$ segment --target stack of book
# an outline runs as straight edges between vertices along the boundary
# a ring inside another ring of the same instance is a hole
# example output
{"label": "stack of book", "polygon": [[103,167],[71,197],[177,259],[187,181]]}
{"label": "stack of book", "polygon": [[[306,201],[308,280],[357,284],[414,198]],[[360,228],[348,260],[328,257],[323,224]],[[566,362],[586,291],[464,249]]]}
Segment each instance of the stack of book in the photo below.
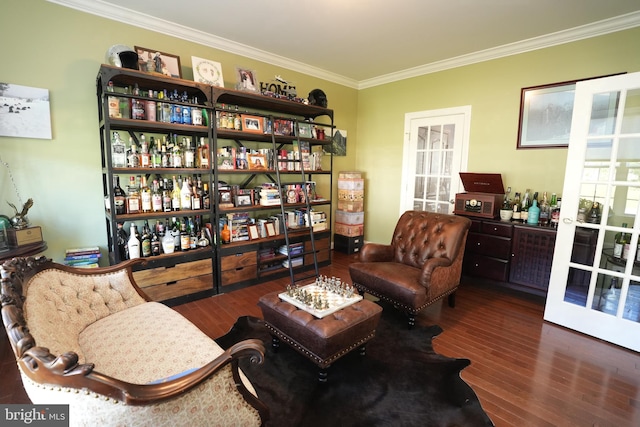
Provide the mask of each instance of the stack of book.
{"label": "stack of book", "polygon": [[304,252],[304,242],[300,242],[298,243],[294,243],[288,246],[284,245],[283,245],[278,248],[278,252],[281,254],[286,255],[290,255],[291,257],[295,256],[300,255]]}
{"label": "stack of book", "polygon": [[260,198],[259,198],[261,206],[274,206],[280,204],[280,196],[281,198],[280,189],[276,186],[265,185],[262,186],[259,194]]}
{"label": "stack of book", "polygon": [[86,247],[88,248],[67,249],[65,252],[64,264],[69,266],[85,268],[94,268],[99,267],[99,261],[101,254],[98,247]]}
{"label": "stack of book", "polygon": [[252,219],[250,217],[248,212],[238,212],[234,213],[227,213],[227,224],[229,229],[231,233],[231,242],[243,241],[250,240],[249,236],[248,225],[252,223]]}

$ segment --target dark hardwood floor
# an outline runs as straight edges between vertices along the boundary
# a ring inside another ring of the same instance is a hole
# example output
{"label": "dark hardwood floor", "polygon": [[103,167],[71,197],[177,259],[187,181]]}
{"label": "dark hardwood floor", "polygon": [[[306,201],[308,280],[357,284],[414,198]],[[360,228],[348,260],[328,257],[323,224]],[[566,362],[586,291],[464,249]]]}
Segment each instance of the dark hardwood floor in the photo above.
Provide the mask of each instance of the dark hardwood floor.
{"label": "dark hardwood floor", "polygon": [[[544,302],[540,299],[465,279],[457,294],[455,309],[439,303],[417,316],[417,325],[439,324],[445,331],[433,341],[436,352],[447,356],[471,359],[471,365],[462,372],[462,378],[474,389],[486,411],[497,426],[568,426],[628,427],[640,425],[640,354],[598,340],[543,321]],[[256,304],[260,295],[286,287],[286,278],[174,307],[213,338],[225,333],[240,315],[262,316]],[[0,403],[28,403],[6,337],[2,336],[0,347]],[[322,274],[349,279],[348,265],[356,256],[334,253],[333,264],[320,270]]]}

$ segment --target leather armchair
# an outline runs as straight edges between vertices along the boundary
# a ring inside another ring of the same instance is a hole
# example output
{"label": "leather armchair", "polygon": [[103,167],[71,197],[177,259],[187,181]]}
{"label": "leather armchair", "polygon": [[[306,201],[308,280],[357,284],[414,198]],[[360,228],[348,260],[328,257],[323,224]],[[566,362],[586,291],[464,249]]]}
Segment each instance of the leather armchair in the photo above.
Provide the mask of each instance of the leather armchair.
{"label": "leather armchair", "polygon": [[471,224],[470,219],[459,216],[420,211],[407,211],[398,219],[390,245],[371,243],[364,244],[359,256],[359,262],[350,264],[349,269],[353,285],[362,293],[367,293],[392,303],[396,307],[408,314],[410,329],[415,323],[415,315],[424,308],[448,296],[450,306],[455,307],[455,293],[459,285],[462,268],[462,262],[468,230]]}

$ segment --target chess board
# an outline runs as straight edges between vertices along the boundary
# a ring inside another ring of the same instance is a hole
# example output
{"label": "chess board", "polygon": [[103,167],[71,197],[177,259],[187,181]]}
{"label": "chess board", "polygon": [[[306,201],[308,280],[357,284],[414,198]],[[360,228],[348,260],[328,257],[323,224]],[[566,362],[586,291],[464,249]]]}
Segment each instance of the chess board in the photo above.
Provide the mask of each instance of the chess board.
{"label": "chess board", "polygon": [[318,318],[322,318],[328,315],[336,312],[363,299],[363,297],[357,293],[354,293],[350,296],[344,296],[320,286],[314,283],[297,288],[299,291],[308,293],[314,297],[319,298],[329,306],[326,308],[316,308],[312,305],[308,304],[301,300],[290,295],[286,291],[277,295],[283,300],[293,305],[298,308],[306,311]]}

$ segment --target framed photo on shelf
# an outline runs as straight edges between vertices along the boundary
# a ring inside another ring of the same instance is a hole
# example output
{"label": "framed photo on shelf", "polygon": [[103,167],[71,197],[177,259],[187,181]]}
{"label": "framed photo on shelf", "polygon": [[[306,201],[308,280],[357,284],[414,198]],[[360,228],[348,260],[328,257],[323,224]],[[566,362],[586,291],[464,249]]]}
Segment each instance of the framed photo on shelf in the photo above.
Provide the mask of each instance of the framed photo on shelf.
{"label": "framed photo on shelf", "polygon": [[561,148],[568,147],[573,113],[576,82],[610,76],[599,76],[590,78],[530,87],[521,89],[520,111],[518,131],[517,149],[540,148]]}
{"label": "framed photo on shelf", "polygon": [[219,87],[224,87],[224,84],[221,64],[222,63],[202,58],[191,56],[192,62],[194,78],[195,82],[203,83]]}
{"label": "framed photo on shelf", "polygon": [[239,195],[235,195],[235,205],[236,207],[247,206],[251,206],[252,204],[251,195],[249,194],[243,194]]}
{"label": "framed photo on shelf", "polygon": [[312,125],[309,123],[298,123],[298,136],[301,137],[308,138],[312,138]]}
{"label": "framed photo on shelf", "polygon": [[267,163],[265,154],[261,154],[257,153],[259,154],[248,154],[249,171],[250,170],[263,170],[267,168]]}
{"label": "framed photo on shelf", "polygon": [[138,55],[139,67],[140,71],[157,73],[176,78],[182,78],[180,60],[179,56],[147,48],[136,46],[133,47]]}
{"label": "framed photo on shelf", "polygon": [[250,92],[259,92],[259,84],[257,80],[255,71],[250,69],[240,67],[236,67],[236,77],[237,81],[236,88],[238,90]]}
{"label": "framed photo on shelf", "polygon": [[264,133],[263,118],[258,116],[249,115],[241,114],[242,125],[242,129],[244,132],[255,133],[260,133],[260,134]]}
{"label": "framed photo on shelf", "polygon": [[273,222],[268,222],[266,223],[265,224],[265,228],[267,236],[267,237],[271,237],[276,235],[275,227]]}
{"label": "framed photo on shelf", "polygon": [[248,227],[249,236],[250,240],[253,240],[261,238],[260,237],[258,230],[258,228],[256,224],[250,224]]}

